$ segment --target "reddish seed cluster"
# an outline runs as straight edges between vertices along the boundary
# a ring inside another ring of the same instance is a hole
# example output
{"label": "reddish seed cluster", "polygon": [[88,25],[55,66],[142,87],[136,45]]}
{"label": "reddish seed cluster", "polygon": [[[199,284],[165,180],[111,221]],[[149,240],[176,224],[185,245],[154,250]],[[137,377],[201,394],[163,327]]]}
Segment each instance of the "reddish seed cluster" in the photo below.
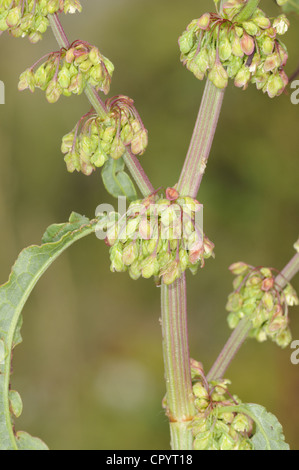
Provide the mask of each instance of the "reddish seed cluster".
{"label": "reddish seed cluster", "polygon": [[281,15],[272,21],[258,7],[249,20],[244,21],[238,18],[244,4],[242,0],[231,0],[223,5],[223,14],[206,13],[198,19],[192,21],[179,39],[182,63],[200,80],[207,76],[213,82],[215,86],[222,89],[227,87],[229,78],[233,79],[235,86],[246,89],[250,83],[255,84],[257,88],[268,94],[272,98],[281,94],[289,81],[284,71],[288,56],[286,48],[279,38],[288,30],[289,23],[285,15]]}

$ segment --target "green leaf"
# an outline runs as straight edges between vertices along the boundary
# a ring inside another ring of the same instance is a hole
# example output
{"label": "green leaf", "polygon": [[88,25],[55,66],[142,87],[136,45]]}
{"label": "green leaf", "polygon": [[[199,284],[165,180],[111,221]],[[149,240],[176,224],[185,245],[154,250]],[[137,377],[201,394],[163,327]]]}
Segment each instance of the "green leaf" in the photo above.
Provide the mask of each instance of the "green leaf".
{"label": "green leaf", "polygon": [[102,173],[102,177],[104,185],[108,193],[115,197],[126,196],[129,201],[133,201],[137,199],[137,193],[134,185],[131,179],[128,174],[124,171],[125,165],[123,158],[116,160],[109,158],[106,162],[103,168]]}
{"label": "green leaf", "polygon": [[266,410],[263,406],[255,404],[242,404],[240,405],[223,407],[217,410],[219,413],[234,412],[246,414],[248,416],[255,422],[256,428],[255,432],[251,438],[251,441],[254,447],[254,450],[290,450],[289,446],[285,441],[285,439],[282,426],[274,415]]}
{"label": "green leaf", "polygon": [[71,231],[76,230],[82,226],[88,224],[90,219],[77,213],[73,212],[70,217],[67,223],[58,224],[54,224],[49,226],[42,238],[42,242],[43,244],[57,241],[62,238],[63,235]]}
{"label": "green leaf", "polygon": [[18,448],[18,450],[28,450],[26,451],[33,450],[48,450],[48,448],[44,442],[38,438],[30,436],[28,433],[21,431],[16,433],[16,440]]}
{"label": "green leaf", "polygon": [[13,268],[8,282],[0,287],[0,450],[36,449],[41,450],[46,448],[45,444],[37,438],[33,438],[26,433],[22,432],[15,434],[12,419],[13,412],[18,416],[21,412],[22,406],[20,396],[15,392],[10,392],[10,379],[12,350],[21,340],[20,330],[22,323],[21,312],[31,292],[42,275],[58,256],[76,241],[95,231],[99,219],[90,220],[73,212],[68,223],[50,226],[43,237],[43,244],[39,246],[30,246],[21,252]]}
{"label": "green leaf", "polygon": [[255,421],[256,425],[256,431],[251,440],[254,446],[254,450],[290,450],[289,445],[285,442],[285,438],[283,433],[283,429],[276,416],[266,410],[263,406],[254,404],[247,404],[242,407],[247,411],[243,411],[247,414]]}

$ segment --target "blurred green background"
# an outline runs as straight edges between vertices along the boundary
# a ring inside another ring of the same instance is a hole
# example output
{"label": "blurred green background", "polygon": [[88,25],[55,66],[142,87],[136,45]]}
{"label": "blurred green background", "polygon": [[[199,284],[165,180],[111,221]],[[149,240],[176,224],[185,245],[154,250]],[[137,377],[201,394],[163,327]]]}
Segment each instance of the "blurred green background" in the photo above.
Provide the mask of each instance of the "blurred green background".
{"label": "blurred green background", "polygon": [[[93,235],[76,244],[52,266],[35,289],[24,311],[23,342],[14,352],[12,387],[21,393],[25,410],[15,426],[41,438],[53,449],[169,449],[168,423],[160,403],[165,392],[159,319],[160,293],[151,280],[132,281],[127,274],[111,274],[107,247]],[[216,246],[216,259],[207,261],[205,269],[194,277],[188,273],[188,298],[190,345],[191,356],[202,361],[207,372],[229,335],[224,307],[231,288],[232,277],[227,269],[232,262],[242,260],[254,265],[266,265],[281,269],[294,254],[292,246],[298,237],[298,182],[299,106],[291,105],[290,94],[271,100],[252,86],[245,92],[230,86],[226,93],[222,112],[207,170],[198,198],[204,205],[204,230]],[[60,150],[61,139],[90,107],[85,96],[64,98],[49,106],[42,91],[18,93],[17,88],[19,74],[45,53],[58,48],[49,29],[42,42],[33,46],[28,41],[1,35],[0,78],[6,85],[6,104],[0,107],[0,215],[2,227],[0,234],[0,283],[6,282],[12,265],[21,249],[31,244],[39,244],[46,227],[52,223],[66,221],[73,210],[92,218],[98,204],[115,202],[104,191],[99,171],[88,177],[81,174],[68,174]],[[70,41],[81,38],[97,46],[116,66],[110,95],[126,94],[132,97],[149,131],[150,145],[141,161],[155,188],[176,184],[188,146],[204,86],[180,65],[177,39],[190,21],[213,7],[212,1],[179,0],[82,0],[83,14],[61,18]],[[250,339],[243,347],[226,375],[234,382],[231,389],[244,401],[262,404],[275,413],[284,426],[286,438],[294,450],[299,448],[299,367],[290,363],[291,348],[280,350],[274,343],[258,344]],[[290,75],[297,66],[299,58],[298,34],[299,17],[290,15],[292,25],[285,41],[290,54],[287,71]],[[291,325],[294,339],[299,339],[299,307],[291,309]],[[260,7],[274,14],[280,13],[273,1],[263,0]],[[292,283],[299,290],[299,276]]]}

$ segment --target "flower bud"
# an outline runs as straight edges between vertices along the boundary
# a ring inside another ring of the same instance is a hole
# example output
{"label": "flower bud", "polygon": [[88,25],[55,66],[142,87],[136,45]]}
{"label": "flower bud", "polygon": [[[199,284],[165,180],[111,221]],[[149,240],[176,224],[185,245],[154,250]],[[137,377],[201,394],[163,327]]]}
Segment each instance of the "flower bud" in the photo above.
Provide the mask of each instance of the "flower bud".
{"label": "flower bud", "polygon": [[232,427],[238,432],[243,433],[250,433],[248,432],[252,429],[253,423],[252,425],[252,420],[247,416],[241,413],[238,413],[234,419],[232,423]]}
{"label": "flower bud", "polygon": [[263,29],[267,29],[271,27],[271,22],[269,18],[262,16],[258,16],[253,19],[253,21],[259,28]]}
{"label": "flower bud", "polygon": [[226,37],[224,37],[221,41],[220,39],[219,48],[219,56],[221,61],[225,61],[229,59],[232,53],[232,48],[229,39]]}
{"label": "flower bud", "polygon": [[227,66],[227,71],[229,78],[235,78],[235,77],[241,68],[243,64],[243,61],[241,57],[232,56]]}
{"label": "flower bud", "polygon": [[136,242],[132,242],[124,248],[122,256],[123,263],[127,266],[129,266],[133,264],[133,263],[136,259],[138,255],[138,248]]}
{"label": "flower bud", "polygon": [[210,13],[205,13],[198,19],[197,24],[200,29],[204,30],[208,30],[210,25],[211,16]]}
{"label": "flower bud", "polygon": [[107,160],[108,157],[107,156],[100,146],[98,148],[93,155],[90,160],[90,164],[91,163],[97,167],[102,167]]}
{"label": "flower bud", "polygon": [[299,302],[297,294],[295,290],[291,285],[292,284],[287,284],[283,291],[285,297],[286,303],[289,306],[295,306],[299,305]]}
{"label": "flower bud", "polygon": [[251,36],[244,32],[244,33],[241,39],[240,44],[242,50],[245,54],[249,56],[250,55],[254,52],[255,46],[254,40]]}
{"label": "flower bud", "polygon": [[194,30],[190,30],[184,32],[179,39],[179,44],[180,50],[182,54],[188,54],[193,47],[195,40],[195,35]]}
{"label": "flower bud", "polygon": [[125,146],[122,141],[120,137],[121,136],[116,136],[113,141],[110,150],[110,155],[114,160],[118,159],[123,156],[123,155],[125,152]]}
{"label": "flower bud", "polygon": [[9,28],[14,27],[18,25],[20,21],[22,13],[21,14],[21,9],[20,7],[11,8],[6,18],[6,22]]}
{"label": "flower bud", "polygon": [[169,285],[171,284],[177,279],[181,276],[181,271],[180,266],[178,261],[174,260],[175,261],[172,261],[164,272],[162,277],[163,281],[164,284]]}
{"label": "flower bud", "polygon": [[229,311],[235,312],[239,311],[243,303],[243,299],[241,295],[237,292],[233,292],[235,293],[230,294],[228,298],[228,301],[226,305],[226,309]]}
{"label": "flower bud", "polygon": [[141,269],[140,264],[138,260],[135,260],[131,266],[129,268],[129,273],[130,277],[134,280],[138,280],[140,278],[141,274]]}
{"label": "flower bud", "polygon": [[81,63],[80,62],[79,69],[80,71],[86,74],[89,71],[93,65],[91,61],[92,60],[87,59],[85,60]]}
{"label": "flower bud", "polygon": [[276,69],[280,66],[281,62],[281,59],[279,55],[275,51],[275,53],[268,55],[264,63],[263,68],[266,73],[270,71],[272,71]]}
{"label": "flower bud", "polygon": [[48,12],[49,14],[53,14],[57,12],[59,10],[60,6],[60,0],[50,0],[47,2],[47,6]]}
{"label": "flower bud", "polygon": [[32,69],[27,69],[26,71],[21,74],[19,79],[18,90],[21,91],[22,91],[28,88],[31,92],[34,92],[35,88],[35,79],[34,74]]}
{"label": "flower bud", "polygon": [[223,89],[227,87],[228,83],[228,75],[226,71],[220,62],[215,62],[215,63],[212,69],[209,73],[208,77],[211,82],[218,88]]}
{"label": "flower bud", "polygon": [[33,44],[35,44],[42,39],[42,34],[36,31],[37,32],[33,32],[28,35],[28,37],[29,41]]}
{"label": "flower bud", "polygon": [[223,433],[220,438],[219,442],[220,450],[233,450],[235,446],[235,442],[233,438],[226,433]]}
{"label": "flower bud", "polygon": [[77,75],[72,77],[71,80],[68,90],[74,94],[78,94],[78,95],[82,94],[82,93],[84,89],[84,84],[83,75],[80,71]]}
{"label": "flower bud", "polygon": [[262,51],[264,55],[268,55],[272,53],[274,48],[274,40],[267,36],[263,39],[262,44]]}
{"label": "flower bud", "polygon": [[142,261],[141,266],[141,272],[143,277],[145,278],[149,278],[152,276],[157,276],[159,272],[159,265],[157,260],[155,256],[152,255]]}
{"label": "flower bud", "polygon": [[263,280],[261,288],[262,290],[267,292],[268,291],[274,287],[274,285],[275,281],[273,277],[271,277]]}
{"label": "flower bud", "polygon": [[66,153],[68,152],[72,149],[75,135],[74,132],[71,132],[62,137],[62,142],[61,149],[62,153]]}
{"label": "flower bud", "polygon": [[118,243],[111,247],[110,252],[110,256],[111,264],[110,268],[112,272],[123,272],[127,269],[123,262],[122,253],[122,251],[119,243]]}
{"label": "flower bud", "polygon": [[70,73],[68,68],[64,65],[58,74],[58,82],[62,88],[66,89],[67,88],[70,86]]}
{"label": "flower bud", "polygon": [[102,57],[97,47],[92,47],[89,53],[89,60],[91,61],[92,65],[97,65],[101,63]]}
{"label": "flower bud", "polygon": [[244,55],[244,53],[241,46],[241,41],[238,35],[236,34],[235,33],[234,38],[232,44],[232,53],[234,56],[242,58]]}
{"label": "flower bud", "polygon": [[249,271],[249,265],[243,262],[237,262],[230,265],[229,270],[230,270],[232,274],[236,275],[243,274],[243,275],[248,273],[247,272]]}
{"label": "flower bud", "polygon": [[197,435],[194,441],[193,448],[194,446],[194,450],[205,450],[211,445],[213,437],[213,435],[211,431],[206,431]]}
{"label": "flower bud", "polygon": [[285,85],[280,75],[279,74],[275,74],[270,76],[265,86],[265,90],[268,94],[269,97],[272,98],[280,94],[285,89]]}
{"label": "flower bud", "polygon": [[269,292],[265,292],[265,293],[262,298],[262,302],[265,307],[266,308],[268,312],[272,311],[273,307],[274,307],[274,303],[272,294]]}
{"label": "flower bud", "polygon": [[234,81],[235,86],[242,88],[245,90],[247,87],[251,77],[251,74],[248,67],[243,65],[242,67],[237,74]]}
{"label": "flower bud", "polygon": [[140,131],[132,138],[131,143],[131,150],[133,154],[138,155],[142,155],[144,152],[148,144],[148,134],[146,129],[143,129]]}
{"label": "flower bud", "polygon": [[255,36],[258,35],[259,31],[259,27],[258,27],[256,22],[252,21],[246,21],[242,23],[242,26],[246,32],[247,33],[251,36]]}
{"label": "flower bud", "polygon": [[74,61],[75,57],[74,53],[75,51],[75,49],[71,47],[72,48],[70,48],[66,51],[65,60],[66,62],[70,64]]}
{"label": "flower bud", "polygon": [[209,395],[206,389],[202,384],[201,382],[196,382],[193,386],[193,394],[194,394],[196,398],[203,398],[207,400],[208,400],[209,396]]}
{"label": "flower bud", "polygon": [[283,35],[287,32],[290,25],[290,23],[286,16],[283,14],[282,14],[274,20],[273,25],[273,29],[274,27],[279,35]]}

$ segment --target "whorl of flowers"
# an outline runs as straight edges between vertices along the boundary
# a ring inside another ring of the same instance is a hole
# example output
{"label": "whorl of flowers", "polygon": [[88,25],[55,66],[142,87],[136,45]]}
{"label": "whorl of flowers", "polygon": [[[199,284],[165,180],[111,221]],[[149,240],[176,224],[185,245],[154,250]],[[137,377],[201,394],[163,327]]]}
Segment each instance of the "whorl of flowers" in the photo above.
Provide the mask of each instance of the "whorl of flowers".
{"label": "whorl of flowers", "polygon": [[126,96],[119,95],[109,99],[105,103],[107,111],[106,117],[101,117],[92,111],[83,116],[72,131],[63,137],[61,150],[65,154],[65,159],[67,166],[69,172],[80,171],[87,175],[97,168],[103,166],[106,161],[110,158],[117,159],[121,158],[129,147],[132,153],[136,155],[141,155],[145,151],[148,141],[148,134],[137,111],[134,106],[134,101]]}
{"label": "whorl of flowers", "polygon": [[229,295],[226,309],[230,312],[228,316],[228,324],[232,329],[236,327],[241,319],[245,317],[250,317],[252,324],[252,328],[250,336],[254,337],[261,342],[269,338],[282,347],[288,346],[291,341],[291,333],[289,328],[288,307],[294,305],[298,305],[298,298],[296,293],[292,286],[288,283],[283,289],[278,285],[272,268],[259,267],[255,268],[242,262],[232,264],[229,269],[236,277],[233,282],[234,292]]}
{"label": "whorl of flowers", "polygon": [[[48,54],[37,62],[31,67],[21,74],[18,87],[20,91],[27,89],[34,93],[35,88],[39,88],[45,91],[48,102],[52,103],[57,102],[61,95],[68,96],[72,94],[81,94],[84,90],[87,84],[93,86],[98,90],[102,91],[106,94],[109,92],[111,79],[114,69],[113,64],[99,52],[98,48],[82,41],[76,40],[68,49],[62,48],[58,51]],[[46,59],[41,65],[37,66],[45,57]]]}
{"label": "whorl of flowers", "polygon": [[206,13],[199,18],[192,21],[179,39],[179,43],[181,54],[181,61],[198,79],[202,80],[207,76],[209,80],[213,82],[216,87],[223,89],[227,87],[229,78],[233,79],[235,86],[246,89],[249,83],[255,84],[257,88],[267,94],[272,98],[281,94],[288,83],[288,78],[284,71],[288,56],[286,46],[280,41],[279,36],[285,34],[289,26],[289,22],[284,13],[271,21],[261,9],[257,8],[249,19],[243,20],[241,15],[244,4],[243,0],[231,0],[224,4],[222,14],[214,13]]}
{"label": "whorl of flowers", "polygon": [[193,198],[180,196],[174,188],[167,188],[166,196],[155,193],[145,199],[132,202],[124,216],[120,217],[119,214],[111,213],[99,222],[98,229],[107,229],[106,243],[110,248],[111,271],[128,272],[132,279],[137,279],[141,276],[145,278],[155,277],[158,284],[161,280],[166,284],[172,284],[188,267],[194,274],[200,265],[203,266],[205,259],[213,256],[213,243],[203,234],[200,222],[201,204]]}
{"label": "whorl of flowers", "polygon": [[191,425],[191,427],[194,439],[193,444],[194,450],[254,450],[250,438],[254,432],[254,424],[252,419],[243,413],[239,412],[220,412],[222,408],[241,404],[242,403],[236,395],[231,395],[228,391],[228,386],[231,382],[226,379],[221,379],[213,380],[208,382],[203,373],[201,364],[191,359],[191,365],[193,384],[194,404],[196,409],[196,413]]}
{"label": "whorl of flowers", "polygon": [[15,37],[23,37],[27,36],[32,43],[38,42],[46,31],[49,25],[48,15],[61,12],[68,13],[74,13],[77,11],[82,12],[82,7],[79,0],[1,0],[0,11],[0,31],[7,31]]}

